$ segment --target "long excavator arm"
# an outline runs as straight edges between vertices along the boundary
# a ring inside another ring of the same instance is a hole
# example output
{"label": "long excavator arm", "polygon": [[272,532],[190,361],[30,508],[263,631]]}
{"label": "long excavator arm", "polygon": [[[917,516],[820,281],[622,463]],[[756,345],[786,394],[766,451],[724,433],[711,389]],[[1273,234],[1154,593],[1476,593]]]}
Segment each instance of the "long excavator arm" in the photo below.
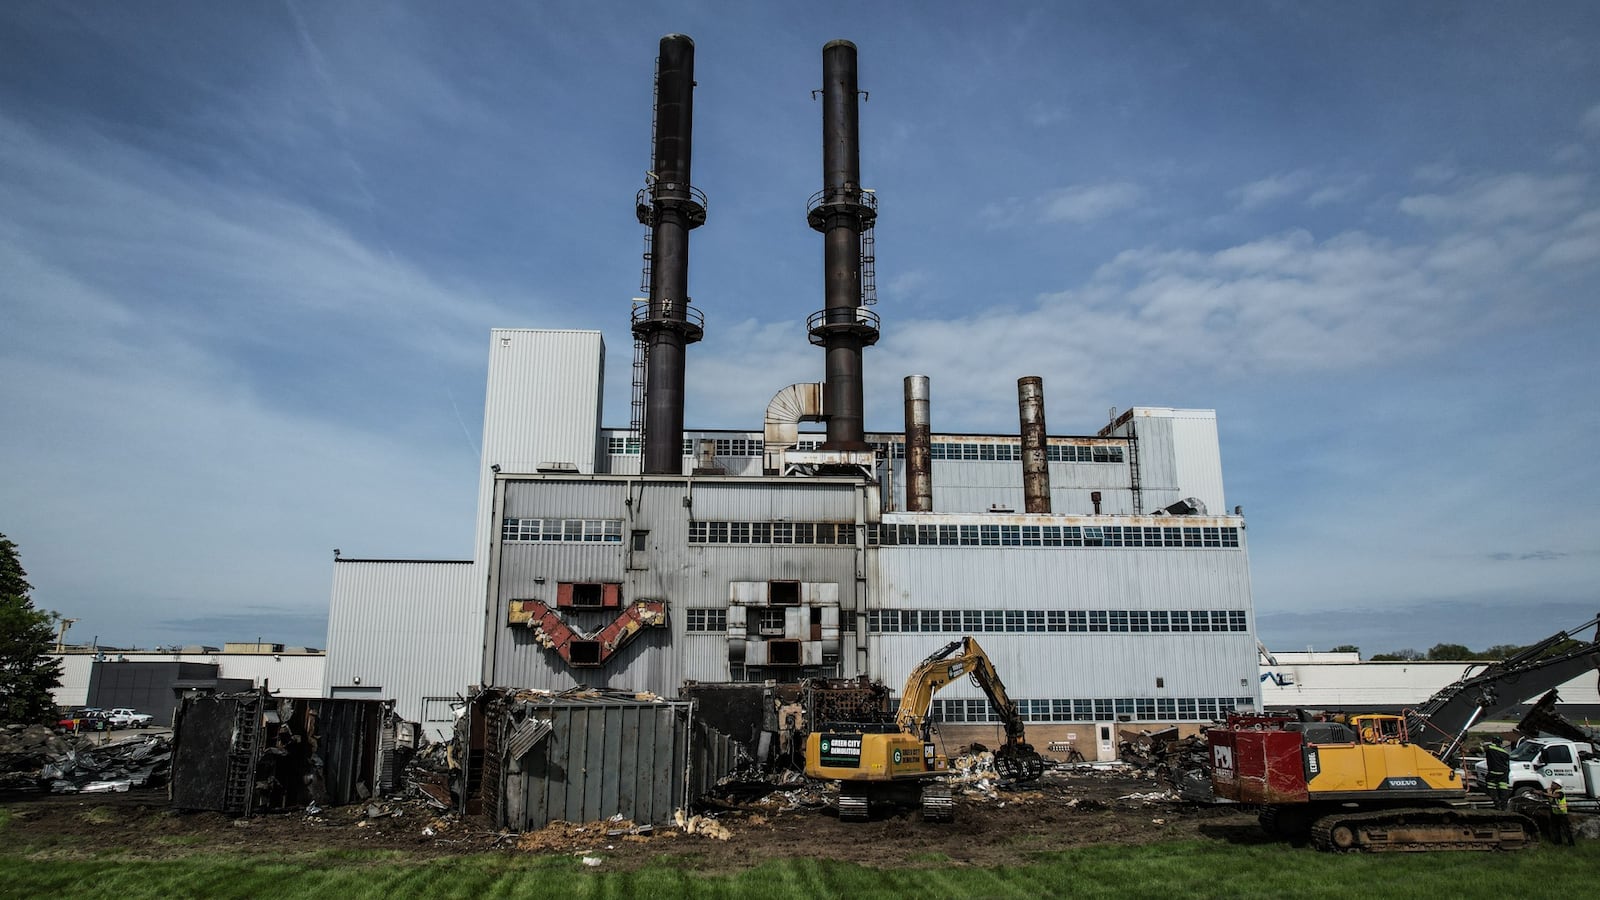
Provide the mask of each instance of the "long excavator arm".
{"label": "long excavator arm", "polygon": [[983,691],[1005,730],[1006,742],[996,754],[996,767],[1002,776],[1022,780],[1038,778],[1043,773],[1043,760],[1025,740],[1025,724],[1015,702],[1011,700],[990,658],[972,637],[964,637],[948,644],[928,657],[911,672],[903,689],[895,721],[902,730],[927,740],[930,732],[930,712],[934,694],[964,675],[971,677]]}
{"label": "long excavator arm", "polygon": [[1510,658],[1490,665],[1443,688],[1417,708],[1406,711],[1407,724],[1413,741],[1443,759],[1453,759],[1468,729],[1478,721],[1489,719],[1537,695],[1600,667],[1600,632],[1594,642],[1575,637],[1577,632],[1595,625],[1600,630],[1600,616],[1572,629],[1557,633]]}

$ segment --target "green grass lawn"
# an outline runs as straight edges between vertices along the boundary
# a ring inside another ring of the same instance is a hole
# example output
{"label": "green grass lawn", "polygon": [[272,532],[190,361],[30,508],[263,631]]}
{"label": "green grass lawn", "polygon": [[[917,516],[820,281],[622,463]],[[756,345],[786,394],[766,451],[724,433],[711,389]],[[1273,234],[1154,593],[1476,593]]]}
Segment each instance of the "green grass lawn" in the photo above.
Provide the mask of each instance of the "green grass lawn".
{"label": "green grass lawn", "polygon": [[1030,865],[995,869],[943,866],[938,859],[919,860],[920,868],[876,869],[809,858],[793,858],[735,874],[711,875],[694,872],[693,861],[665,855],[631,873],[583,866],[575,857],[490,854],[413,861],[401,852],[327,852],[290,857],[274,856],[268,847],[249,855],[225,855],[207,851],[165,860],[134,860],[106,847],[71,859],[29,851],[25,843],[0,850],[0,897],[233,898],[330,897],[340,900],[395,900],[412,897],[627,897],[740,898],[1009,897],[1300,897],[1403,896],[1409,898],[1529,897],[1589,883],[1600,866],[1600,845],[1587,843],[1575,849],[1545,846],[1517,853],[1327,854],[1282,845],[1242,846],[1202,841],[1042,853]]}

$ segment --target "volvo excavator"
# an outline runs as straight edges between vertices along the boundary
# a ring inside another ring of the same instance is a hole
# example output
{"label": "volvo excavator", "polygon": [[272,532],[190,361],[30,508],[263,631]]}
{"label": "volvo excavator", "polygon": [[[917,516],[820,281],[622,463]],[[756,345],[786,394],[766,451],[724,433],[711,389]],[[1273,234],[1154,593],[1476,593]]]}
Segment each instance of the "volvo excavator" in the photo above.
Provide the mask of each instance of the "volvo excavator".
{"label": "volvo excavator", "polygon": [[[1283,836],[1305,838],[1322,850],[1405,851],[1455,849],[1521,849],[1537,842],[1536,829],[1531,819],[1513,812],[1465,807],[1467,791],[1456,765],[1464,736],[1474,723],[1500,715],[1533,696],[1600,667],[1600,633],[1592,643],[1562,631],[1516,655],[1459,679],[1402,716],[1364,715],[1341,721],[1303,721],[1291,716],[1232,715],[1225,725],[1208,731],[1212,788],[1218,798],[1259,807],[1262,827]],[[1600,616],[1572,631],[1600,625]]]}
{"label": "volvo excavator", "polygon": [[972,637],[962,637],[926,658],[907,678],[893,723],[827,724],[807,736],[805,772],[809,777],[839,781],[839,818],[845,821],[865,821],[878,805],[920,806],[924,822],[952,822],[955,814],[950,789],[934,779],[949,772],[949,758],[938,753],[932,740],[931,706],[934,694],[963,676],[969,676],[983,690],[1005,730],[1005,742],[995,753],[995,769],[1003,780],[1018,782],[1036,780],[1043,774],[1044,760],[1025,740],[1023,719],[987,655]]}

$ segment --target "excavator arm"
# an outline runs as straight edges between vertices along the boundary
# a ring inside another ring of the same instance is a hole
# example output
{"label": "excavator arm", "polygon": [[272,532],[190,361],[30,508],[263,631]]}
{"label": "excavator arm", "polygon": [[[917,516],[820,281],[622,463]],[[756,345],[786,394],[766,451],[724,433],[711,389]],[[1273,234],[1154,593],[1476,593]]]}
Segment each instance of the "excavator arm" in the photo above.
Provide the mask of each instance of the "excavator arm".
{"label": "excavator arm", "polygon": [[1005,730],[1006,742],[996,754],[996,769],[1004,777],[1016,780],[1033,780],[1043,774],[1043,760],[1025,740],[1025,724],[1015,702],[1011,700],[993,663],[977,642],[970,636],[948,644],[927,658],[909,675],[902,692],[895,721],[903,731],[928,739],[930,730],[929,715],[934,694],[964,675],[971,677],[984,692]]}
{"label": "excavator arm", "polygon": [[1491,718],[1539,694],[1600,667],[1600,633],[1595,641],[1585,641],[1575,636],[1577,632],[1595,625],[1600,630],[1600,616],[1573,629],[1557,633],[1514,656],[1467,675],[1436,693],[1420,706],[1405,713],[1412,740],[1444,760],[1455,755],[1468,729],[1478,721]]}

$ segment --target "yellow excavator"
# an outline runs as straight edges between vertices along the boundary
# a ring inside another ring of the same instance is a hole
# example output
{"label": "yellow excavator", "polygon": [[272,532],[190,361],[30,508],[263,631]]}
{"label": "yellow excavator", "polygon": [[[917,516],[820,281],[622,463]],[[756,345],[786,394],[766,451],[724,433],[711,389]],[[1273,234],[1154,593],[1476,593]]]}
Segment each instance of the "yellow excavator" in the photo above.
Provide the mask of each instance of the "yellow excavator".
{"label": "yellow excavator", "polygon": [[954,810],[950,788],[933,780],[949,772],[949,758],[938,753],[931,739],[930,707],[935,693],[965,675],[981,687],[1005,729],[1005,742],[995,753],[995,770],[1003,780],[1017,782],[1036,780],[1044,773],[1043,759],[1024,739],[1024,722],[987,655],[972,637],[962,637],[929,656],[907,678],[893,723],[827,723],[807,736],[805,772],[809,777],[839,781],[839,818],[845,821],[864,821],[878,805],[920,806],[924,822],[953,822]]}

